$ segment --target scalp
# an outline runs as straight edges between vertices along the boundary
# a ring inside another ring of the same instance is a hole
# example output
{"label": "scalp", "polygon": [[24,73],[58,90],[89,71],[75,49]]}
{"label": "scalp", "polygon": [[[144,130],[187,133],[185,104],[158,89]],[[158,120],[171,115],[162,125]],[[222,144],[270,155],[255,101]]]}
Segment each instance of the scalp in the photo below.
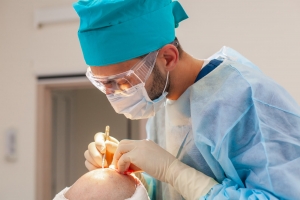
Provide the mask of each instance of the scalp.
{"label": "scalp", "polygon": [[67,193],[66,196],[69,200],[78,200],[76,199],[85,200],[97,200],[101,199],[112,200],[123,200],[130,197],[134,194],[136,187],[136,181],[132,176],[119,174],[119,173],[111,169],[106,168],[104,169],[97,169],[89,172],[85,174],[77,180]]}

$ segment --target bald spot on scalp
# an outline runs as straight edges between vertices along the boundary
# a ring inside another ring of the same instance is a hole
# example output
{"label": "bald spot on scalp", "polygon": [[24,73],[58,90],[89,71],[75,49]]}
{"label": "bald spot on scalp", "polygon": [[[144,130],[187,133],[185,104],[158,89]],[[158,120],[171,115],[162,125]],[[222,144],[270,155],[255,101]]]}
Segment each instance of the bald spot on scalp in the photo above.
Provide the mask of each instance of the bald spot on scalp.
{"label": "bald spot on scalp", "polygon": [[103,169],[98,169],[88,172],[78,179],[68,191],[65,195],[66,198],[70,200],[99,200],[103,199],[108,200],[123,200],[131,197],[134,193],[136,189],[136,180],[132,176],[128,175],[122,175],[111,169],[107,168]]}

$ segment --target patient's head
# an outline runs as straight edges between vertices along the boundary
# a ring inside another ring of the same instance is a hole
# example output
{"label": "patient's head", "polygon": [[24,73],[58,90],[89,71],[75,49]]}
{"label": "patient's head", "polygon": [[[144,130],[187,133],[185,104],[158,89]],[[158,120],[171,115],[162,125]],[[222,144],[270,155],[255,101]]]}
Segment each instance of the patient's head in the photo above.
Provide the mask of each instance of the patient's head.
{"label": "patient's head", "polygon": [[103,169],[97,169],[89,172],[85,174],[77,180],[67,192],[66,191],[65,197],[70,200],[98,200],[102,199],[109,200],[123,200],[131,197],[134,193],[136,189],[137,183],[136,179],[130,175],[124,175],[120,174],[114,170],[107,168]]}

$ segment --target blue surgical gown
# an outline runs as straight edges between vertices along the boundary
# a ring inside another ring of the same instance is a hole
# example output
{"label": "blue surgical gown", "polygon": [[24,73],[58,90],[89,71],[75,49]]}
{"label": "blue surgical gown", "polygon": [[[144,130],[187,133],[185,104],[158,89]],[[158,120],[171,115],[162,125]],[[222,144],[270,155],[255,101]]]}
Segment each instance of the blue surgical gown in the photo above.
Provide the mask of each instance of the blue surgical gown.
{"label": "blue surgical gown", "polygon": [[[213,187],[207,195],[198,199],[300,199],[300,107],[285,89],[261,72],[254,64],[232,49],[225,47],[209,59],[219,59],[223,61],[217,68],[188,88],[182,96],[176,101],[167,101],[166,107],[157,113],[155,117],[149,119],[147,126],[148,137],[157,142],[181,161],[203,173],[212,177],[219,183]],[[158,188],[156,199],[184,199],[170,186]]]}

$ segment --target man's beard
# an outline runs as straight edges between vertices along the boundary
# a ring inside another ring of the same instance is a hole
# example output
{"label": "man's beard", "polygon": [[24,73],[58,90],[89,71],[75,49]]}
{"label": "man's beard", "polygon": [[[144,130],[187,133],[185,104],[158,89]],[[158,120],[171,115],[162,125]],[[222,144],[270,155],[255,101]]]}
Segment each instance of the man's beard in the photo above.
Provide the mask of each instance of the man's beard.
{"label": "man's beard", "polygon": [[152,100],[154,100],[160,97],[162,94],[166,84],[167,84],[165,92],[166,91],[168,91],[170,85],[168,80],[168,83],[166,83],[167,79],[167,76],[164,76],[159,70],[156,64],[155,65],[153,69],[153,75],[154,79],[153,80],[153,84],[150,90],[150,92],[148,92],[149,98]]}

